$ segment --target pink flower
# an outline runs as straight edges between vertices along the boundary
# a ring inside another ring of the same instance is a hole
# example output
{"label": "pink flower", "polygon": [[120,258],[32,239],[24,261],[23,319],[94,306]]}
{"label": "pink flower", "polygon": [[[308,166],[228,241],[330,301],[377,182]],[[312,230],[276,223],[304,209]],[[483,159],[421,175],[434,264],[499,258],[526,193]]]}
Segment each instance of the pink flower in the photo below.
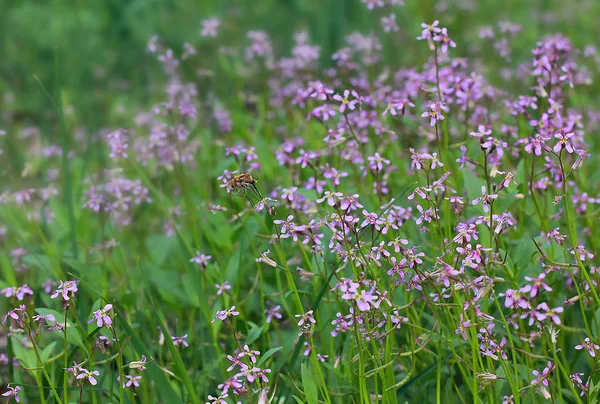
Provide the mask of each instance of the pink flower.
{"label": "pink flower", "polygon": [[218,319],[225,321],[227,318],[239,315],[239,312],[235,311],[235,306],[230,307],[232,308],[226,310],[218,311],[217,312],[215,316],[211,322],[213,322]]}
{"label": "pink flower", "polygon": [[441,49],[443,53],[447,53],[448,47],[449,46],[455,49],[456,45],[456,44],[452,39],[448,37],[447,29],[446,28],[442,28],[441,30],[441,34],[435,35],[433,38],[434,41],[443,43],[442,44],[442,48]]}
{"label": "pink flower", "polygon": [[225,400],[228,396],[227,392],[217,397],[211,396],[213,395],[208,395],[208,400],[211,400],[206,404],[227,404],[227,401]]}
{"label": "pink flower", "polygon": [[191,259],[189,261],[200,265],[202,269],[206,268],[212,256],[208,255],[201,254],[201,253],[197,251],[195,256]]}
{"label": "pink flower", "polygon": [[487,128],[483,125],[479,125],[478,128],[478,130],[473,132],[470,132],[470,136],[477,138],[482,138],[483,136],[487,136],[491,134],[493,130],[489,129],[485,129]]}
{"label": "pink flower", "polygon": [[477,198],[472,201],[472,205],[476,205],[480,202],[482,202],[484,212],[488,213],[490,203],[498,197],[498,195],[494,194],[487,194],[486,187],[482,185],[481,190],[482,196]]}
{"label": "pink flower", "polygon": [[20,402],[19,391],[21,390],[21,386],[19,386],[11,387],[9,383],[7,386],[7,391],[1,395],[10,399],[14,398],[16,402]]}
{"label": "pink flower", "polygon": [[578,256],[581,261],[585,261],[586,257],[586,256],[591,259],[595,256],[593,254],[585,249],[585,246],[581,245],[580,245],[575,249],[571,249],[571,254],[574,255]]}
{"label": "pink flower", "polygon": [[[355,110],[356,106],[360,101],[359,96],[355,90],[345,90],[342,96],[336,93],[333,97],[333,99],[341,103],[339,109],[340,113],[344,113],[345,109]],[[351,100],[349,98],[351,94],[355,99]]]}
{"label": "pink flower", "polygon": [[220,22],[217,18],[209,18],[211,19],[206,19],[201,22],[202,26],[202,29],[200,35],[203,37],[216,37],[217,35],[217,30],[219,27],[221,23]]}
{"label": "pink flower", "polygon": [[430,126],[435,126],[437,121],[444,120],[446,118],[442,115],[442,111],[446,111],[448,109],[442,103],[438,102],[432,102],[430,101],[428,106],[429,110],[421,114],[421,117],[430,117]]}
{"label": "pink flower", "polygon": [[343,196],[343,194],[338,192],[335,192],[325,191],[323,197],[316,200],[317,203],[321,203],[325,201],[326,199],[328,205],[333,207],[335,204],[336,200]]}
{"label": "pink flower", "polygon": [[437,34],[437,33],[441,32],[441,30],[438,26],[440,21],[436,20],[431,24],[422,23],[421,25],[422,31],[420,36],[416,38],[419,40],[423,40],[426,39],[430,41],[432,40],[433,34]]}
{"label": "pink flower", "polygon": [[182,346],[187,347],[189,346],[187,340],[186,340],[188,336],[187,334],[184,335],[180,337],[174,336],[171,337],[172,341],[175,346],[181,345]]}
{"label": "pink flower", "polygon": [[396,23],[396,16],[395,14],[391,14],[387,17],[382,17],[381,20],[384,32],[395,32],[399,31],[399,29]]}
{"label": "pink flower", "polygon": [[58,288],[51,296],[52,299],[54,299],[60,295],[62,295],[63,300],[67,301],[74,296],[75,292],[78,290],[77,285],[77,280],[72,281],[65,281],[67,282],[60,281],[60,284]]}
{"label": "pink flower", "polygon": [[295,317],[300,319],[298,322],[298,326],[302,326],[306,323],[311,323],[315,325],[316,321],[313,316],[313,310],[311,310],[303,314],[296,314]]}
{"label": "pink flower", "polygon": [[95,310],[93,318],[88,321],[88,324],[91,324],[95,320],[96,322],[98,327],[102,327],[104,325],[108,326],[112,325],[112,320],[108,314],[109,311],[113,308],[112,304],[106,304],[104,308],[96,311]]}
{"label": "pink flower", "polygon": [[595,357],[596,355],[595,350],[596,350],[600,349],[600,347],[596,344],[591,342],[589,337],[586,337],[583,344],[575,346],[575,349],[580,350],[586,348],[591,357]]}
{"label": "pink flower", "polygon": [[574,149],[569,141],[569,139],[573,137],[575,133],[571,132],[564,135],[562,134],[558,134],[558,133],[554,135],[554,138],[559,139],[558,143],[553,148],[554,152],[559,153],[562,149],[566,149],[568,153],[573,153]]}
{"label": "pink flower", "polygon": [[89,371],[85,369],[81,368],[79,368],[80,373],[76,376],[76,379],[83,379],[88,380],[90,384],[95,386],[97,383],[97,379],[93,376],[99,376],[100,372],[95,370],[93,371]]}

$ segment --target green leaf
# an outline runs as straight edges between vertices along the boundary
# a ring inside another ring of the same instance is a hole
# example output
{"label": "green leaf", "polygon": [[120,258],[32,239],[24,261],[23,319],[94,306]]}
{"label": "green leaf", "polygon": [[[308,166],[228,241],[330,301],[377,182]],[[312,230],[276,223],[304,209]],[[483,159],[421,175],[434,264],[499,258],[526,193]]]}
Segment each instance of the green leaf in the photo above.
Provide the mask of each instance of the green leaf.
{"label": "green leaf", "polygon": [[154,263],[147,262],[143,264],[143,268],[149,271],[150,274],[149,279],[156,288],[160,297],[170,304],[183,304],[187,305],[190,304],[188,296],[181,293],[182,288],[187,291],[191,286],[193,289],[193,282],[188,280],[188,285],[183,287],[182,286],[178,276],[172,272],[163,270]]}
{"label": "green leaf", "polygon": [[314,380],[312,372],[308,369],[303,362],[301,365],[301,374],[304,391],[305,397],[309,404],[318,404],[318,396],[317,387]]}
{"label": "green leaf", "polygon": [[200,301],[197,290],[195,289],[193,281],[190,279],[189,275],[185,274],[182,278],[182,282],[183,288],[191,304],[196,307],[200,307]]}
{"label": "green leaf", "polygon": [[301,399],[294,395],[292,396],[296,401],[296,402],[300,404],[304,404]]}
{"label": "green leaf", "polygon": [[[149,365],[144,373],[148,375],[150,380],[154,382],[156,386],[156,390],[162,399],[163,402],[182,402],[182,399],[176,393],[163,372],[163,371],[154,364]],[[145,355],[150,359],[152,350],[147,347],[141,339],[133,330],[126,320],[126,319],[121,316],[116,316],[117,320],[125,332],[130,338],[131,344],[139,355]]]}
{"label": "green leaf", "polygon": [[74,270],[77,275],[80,276],[86,272],[85,269],[85,264],[78,260],[70,258],[63,258],[63,262],[65,263]]}
{"label": "green leaf", "polygon": [[53,350],[57,343],[57,341],[54,341],[48,345],[40,352],[40,356],[42,360],[43,364],[44,363],[49,359],[51,355]]}
{"label": "green leaf", "polygon": [[29,254],[22,258],[23,263],[32,266],[41,270],[48,276],[56,276],[52,269],[52,263],[50,259],[47,255],[41,254]]}
{"label": "green leaf", "polygon": [[[89,352],[83,341],[82,337],[77,329],[74,324],[67,321],[65,326],[67,335],[67,342],[78,346],[82,348],[85,352]],[[35,311],[39,314],[45,315],[52,314],[55,318],[58,323],[63,324],[64,320],[64,313],[61,313],[55,310],[43,308],[36,308]]]}
{"label": "green leaf", "polygon": [[152,297],[151,293],[148,293],[148,297],[156,314],[162,332],[165,337],[165,342],[172,356],[175,366],[176,373],[182,381],[189,393],[189,398],[192,403],[200,403],[196,394],[185,365],[182,360],[179,352],[173,343],[170,335],[165,325],[163,314],[156,305]]}
{"label": "green leaf", "polygon": [[257,365],[259,367],[264,363],[265,363],[268,358],[274,354],[282,349],[283,347],[279,346],[281,347],[276,347],[269,350],[263,355]]}
{"label": "green leaf", "polygon": [[264,325],[260,327],[252,327],[248,333],[247,339],[246,340],[246,344],[249,345],[256,341],[260,336],[262,333],[264,329]]}
{"label": "green leaf", "polygon": [[33,350],[34,349],[25,349],[20,341],[14,337],[12,337],[14,354],[16,358],[22,366],[29,368],[33,368],[38,367],[37,359]]}
{"label": "green leaf", "polygon": [[170,237],[162,235],[152,235],[148,237],[146,242],[149,254],[153,261],[159,266],[163,264],[171,252],[177,245],[177,239],[173,237]]}
{"label": "green leaf", "polygon": [[464,185],[467,191],[468,199],[471,200],[481,196],[481,187],[486,185],[486,183],[483,179],[476,176],[469,170],[462,170],[464,181]]}

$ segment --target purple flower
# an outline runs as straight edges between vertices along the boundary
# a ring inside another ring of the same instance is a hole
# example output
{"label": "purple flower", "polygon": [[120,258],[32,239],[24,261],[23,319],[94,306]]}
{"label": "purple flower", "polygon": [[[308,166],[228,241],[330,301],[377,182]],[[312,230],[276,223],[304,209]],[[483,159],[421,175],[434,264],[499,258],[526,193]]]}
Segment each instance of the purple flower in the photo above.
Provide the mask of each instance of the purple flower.
{"label": "purple flower", "polygon": [[489,153],[496,151],[498,157],[502,157],[504,153],[504,147],[505,149],[508,145],[507,143],[491,136],[487,138],[486,142],[482,143],[481,146],[483,149],[488,150],[488,154]]}
{"label": "purple flower", "polygon": [[271,302],[267,302],[267,307],[264,312],[267,315],[266,322],[269,323],[271,322],[273,318],[280,319],[282,318],[282,314],[278,312],[281,308],[281,306],[279,305],[275,305]]}
{"label": "purple flower", "polygon": [[17,311],[24,312],[26,311],[26,306],[24,305],[20,305],[20,306],[9,311],[8,312],[4,317],[2,324],[6,323],[7,319],[11,318],[18,323],[21,328],[25,327],[24,326],[20,316],[16,313]]}
{"label": "purple flower", "polygon": [[257,367],[247,368],[241,372],[236,375],[238,376],[242,376],[246,377],[247,381],[251,383],[258,379],[265,383],[270,382],[266,374],[272,371],[269,369],[261,369]]}
{"label": "purple flower", "polygon": [[[222,394],[227,394],[230,388],[237,394],[241,393],[243,386],[237,376],[233,376],[225,381],[224,383],[218,385],[218,388],[222,390]],[[227,370],[229,371],[234,368],[231,368]],[[232,356],[228,355],[228,358]]]}
{"label": "purple flower", "polygon": [[571,381],[573,385],[578,387],[581,391],[580,396],[584,395],[588,392],[589,388],[589,381],[590,379],[588,378],[587,382],[584,384],[581,378],[585,374],[581,373],[574,373],[569,376]]}
{"label": "purple flower", "polygon": [[349,196],[345,196],[341,198],[340,209],[343,211],[353,211],[364,207],[358,201],[359,194],[354,194]]}
{"label": "purple flower", "polygon": [[311,310],[307,312],[302,314],[296,314],[295,317],[300,319],[298,322],[298,326],[302,326],[306,323],[311,323],[315,325],[316,321],[313,316],[313,310]]}
{"label": "purple flower", "polygon": [[52,324],[56,323],[56,319],[55,319],[54,315],[50,314],[45,315],[39,314],[40,315],[33,316],[32,319],[33,320],[36,322],[43,322],[48,321]]}
{"label": "purple flower", "polygon": [[243,349],[237,356],[238,359],[240,359],[247,356],[251,361],[254,365],[257,361],[256,355],[260,355],[260,351],[252,350],[247,346],[249,345],[244,345]]}
{"label": "purple flower", "polygon": [[361,311],[366,311],[370,310],[371,306],[377,298],[378,297],[374,295],[370,292],[366,292],[365,290],[361,290],[359,294],[355,296],[355,300],[358,308]]}
{"label": "purple flower", "polygon": [[235,306],[230,307],[232,308],[226,310],[218,311],[217,312],[215,316],[211,322],[213,322],[217,319],[224,321],[228,318],[230,317],[239,315],[239,312],[235,311]]}
{"label": "purple flower", "polygon": [[15,296],[19,301],[23,301],[26,295],[33,296],[33,290],[26,284],[19,287],[10,287],[0,290],[0,294],[4,295],[8,298]]}
{"label": "purple flower", "polygon": [[[346,109],[355,110],[356,106],[360,101],[359,96],[355,90],[345,90],[342,96],[336,93],[333,97],[334,100],[340,102],[340,106],[339,109],[340,113],[344,113]],[[351,94],[355,98],[351,101],[349,98]]]}
{"label": "purple flower", "polygon": [[93,318],[88,321],[88,324],[90,324],[96,320],[97,326],[99,328],[105,325],[108,327],[112,325],[112,320],[108,313],[113,308],[112,304],[106,304],[104,308],[96,311],[92,314],[94,314]]}
{"label": "purple flower", "polygon": [[211,396],[213,395],[208,395],[208,399],[209,401],[205,403],[207,404],[227,404],[227,401],[225,400],[228,396],[227,392],[217,397]]}
{"label": "purple flower", "polygon": [[9,383],[7,386],[7,391],[1,395],[9,398],[9,401],[13,399],[14,398],[16,402],[20,402],[19,391],[21,390],[21,386],[19,386],[11,387]]}
{"label": "purple flower", "polygon": [[207,255],[201,254],[201,253],[197,251],[196,256],[189,260],[192,262],[200,265],[202,269],[206,268],[208,266],[209,260],[213,257],[209,255]]}
{"label": "purple flower", "polygon": [[175,346],[181,345],[185,347],[187,347],[189,346],[187,341],[186,340],[188,336],[188,334],[186,334],[180,337],[174,336],[171,337],[172,341]]}
{"label": "purple flower", "polygon": [[62,295],[63,300],[68,301],[72,297],[73,297],[78,290],[77,286],[78,280],[71,281],[65,281],[67,282],[60,281],[60,284],[58,288],[51,296],[52,299],[54,299],[60,295]]}
{"label": "purple flower", "polygon": [[367,158],[369,162],[369,166],[372,170],[376,171],[380,171],[383,170],[383,166],[385,165],[389,165],[390,161],[381,156],[379,153],[376,153],[372,156],[367,157]]}
{"label": "purple flower", "polygon": [[395,32],[399,31],[399,29],[396,23],[396,15],[392,13],[388,17],[384,16],[381,18],[381,22],[383,27],[384,32]]}
{"label": "purple flower", "polygon": [[575,349],[580,350],[586,348],[591,357],[595,358],[596,355],[595,350],[596,350],[600,349],[600,346],[594,343],[592,343],[589,337],[586,337],[583,344],[575,346]]}
{"label": "purple flower", "polygon": [[321,203],[327,200],[328,205],[333,207],[334,206],[335,206],[336,199],[338,199],[343,196],[343,194],[339,192],[335,192],[325,191],[323,197],[316,200],[317,203]]}
{"label": "purple flower", "polygon": [[312,90],[310,95],[312,98],[316,98],[325,102],[327,99],[334,91],[330,89],[325,87],[321,81],[309,81],[309,90]]}
{"label": "purple flower", "polygon": [[476,205],[482,202],[484,212],[488,213],[490,203],[498,197],[498,195],[494,194],[487,194],[485,186],[482,186],[481,189],[482,196],[477,198],[472,201],[472,205]]}
{"label": "purple flower", "polygon": [[440,33],[437,35],[433,36],[433,41],[442,43],[442,45],[441,49],[443,53],[447,53],[448,49],[448,46],[454,48],[456,47],[456,43],[448,36],[447,30],[446,28],[442,28]]}
{"label": "purple flower", "polygon": [[574,149],[569,141],[569,139],[573,137],[575,133],[571,132],[564,135],[559,133],[555,134],[553,138],[559,139],[558,143],[555,145],[553,149],[555,153],[559,153],[562,149],[566,149],[568,153],[573,153]]}
{"label": "purple flower", "polygon": [[215,286],[217,289],[217,295],[220,295],[227,291],[228,291],[231,289],[231,285],[229,285],[228,281],[226,281],[222,284],[224,285],[216,284]]}
{"label": "purple flower", "polygon": [[81,372],[76,377],[76,379],[82,380],[81,379],[87,380],[90,384],[95,386],[97,383],[97,379],[93,376],[99,376],[99,371],[93,370],[94,371],[89,371],[83,368],[79,367],[78,366],[78,371]]}
{"label": "purple flower", "polygon": [[217,35],[217,29],[218,29],[220,25],[220,21],[216,18],[209,18],[211,19],[206,19],[201,22],[202,26],[202,29],[200,35],[203,37],[216,37]]}
{"label": "purple flower", "polygon": [[128,158],[127,148],[128,150],[128,143],[127,131],[123,129],[119,129],[106,135],[107,142],[111,150],[109,157],[115,161],[121,158]]}
{"label": "purple flower", "polygon": [[423,112],[420,117],[430,117],[430,126],[435,126],[437,121],[444,120],[446,118],[442,115],[442,111],[446,111],[448,109],[442,103],[438,102],[434,102],[430,101],[428,105],[429,111]]}
{"label": "purple flower", "polygon": [[585,261],[586,257],[586,256],[591,259],[595,256],[593,254],[585,249],[585,246],[581,245],[579,245],[576,249],[572,249],[570,250],[571,254],[577,256],[581,261]]}
{"label": "purple flower", "polygon": [[549,360],[547,367],[543,369],[543,371],[541,374],[539,371],[535,370],[531,373],[535,376],[537,377],[531,382],[531,385],[537,385],[541,383],[542,385],[547,387],[549,385],[549,381],[547,380],[551,377],[551,373],[555,368],[555,367]]}
{"label": "purple flower", "polygon": [[[123,388],[139,387],[139,382],[142,378],[142,376],[137,376],[125,375],[126,380],[123,384]],[[118,376],[116,380],[120,381],[120,376]]]}
{"label": "purple flower", "polygon": [[440,21],[436,20],[431,24],[422,23],[421,25],[422,31],[420,36],[416,38],[419,40],[423,40],[426,39],[431,42],[433,35],[441,32],[441,30],[438,26]]}
{"label": "purple flower", "polygon": [[525,278],[527,281],[534,282],[533,285],[527,285],[518,290],[522,293],[530,293],[530,297],[533,298],[539,295],[539,290],[542,289],[546,290],[547,292],[551,292],[552,288],[545,283],[544,279],[547,274],[543,273],[537,278],[533,278],[526,276]]}

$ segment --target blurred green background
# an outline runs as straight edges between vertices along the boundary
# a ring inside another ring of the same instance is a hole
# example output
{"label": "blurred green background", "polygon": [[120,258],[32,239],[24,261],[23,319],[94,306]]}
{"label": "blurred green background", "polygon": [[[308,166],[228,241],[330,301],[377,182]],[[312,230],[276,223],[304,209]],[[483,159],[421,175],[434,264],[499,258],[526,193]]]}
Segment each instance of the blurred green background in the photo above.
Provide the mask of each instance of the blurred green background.
{"label": "blurred green background", "polygon": [[[288,55],[293,43],[293,32],[306,29],[314,42],[321,46],[322,63],[326,65],[332,52],[344,45],[344,35],[356,29],[364,33],[381,29],[380,17],[390,14],[390,9],[370,11],[360,0],[131,0],[0,0],[0,96],[2,112],[0,119],[7,120],[6,112],[11,110],[10,121],[39,125],[40,119],[51,118],[50,106],[34,76],[38,76],[48,89],[55,94],[58,71],[62,93],[77,112],[79,124],[93,128],[102,125],[107,110],[115,101],[115,94],[137,99],[136,104],[145,100],[153,82],[160,79],[161,65],[145,50],[149,37],[156,34],[165,40],[167,46],[179,51],[186,40],[196,46],[211,43],[200,36],[200,21],[215,16],[223,21],[219,36],[212,46],[198,47],[203,61],[215,58],[216,46],[241,47],[248,29],[266,30],[272,36],[276,56]],[[457,53],[466,56],[474,43],[482,43],[477,34],[479,26],[506,20],[524,26],[513,51],[525,56],[542,33],[563,32],[579,47],[596,43],[599,37],[600,2],[593,0],[445,0],[406,0],[404,7],[393,7],[401,32],[384,43],[385,60],[408,65],[426,56],[426,48],[421,55],[413,49],[425,48],[411,43],[419,33],[419,23],[440,19],[458,45]]]}

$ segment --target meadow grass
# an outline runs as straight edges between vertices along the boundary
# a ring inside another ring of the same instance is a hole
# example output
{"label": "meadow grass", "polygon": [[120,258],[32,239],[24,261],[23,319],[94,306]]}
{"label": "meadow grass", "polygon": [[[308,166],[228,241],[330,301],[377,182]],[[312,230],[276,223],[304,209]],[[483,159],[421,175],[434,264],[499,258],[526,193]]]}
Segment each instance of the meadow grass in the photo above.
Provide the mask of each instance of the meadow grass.
{"label": "meadow grass", "polygon": [[0,5],[1,92],[0,151],[0,291],[0,390],[5,400],[32,403],[202,403],[402,403],[406,402],[459,403],[597,402],[600,307],[597,229],[600,199],[596,133],[600,123],[596,80],[600,56],[594,48],[600,7],[597,3],[458,1],[265,1],[221,2],[18,3]]}

